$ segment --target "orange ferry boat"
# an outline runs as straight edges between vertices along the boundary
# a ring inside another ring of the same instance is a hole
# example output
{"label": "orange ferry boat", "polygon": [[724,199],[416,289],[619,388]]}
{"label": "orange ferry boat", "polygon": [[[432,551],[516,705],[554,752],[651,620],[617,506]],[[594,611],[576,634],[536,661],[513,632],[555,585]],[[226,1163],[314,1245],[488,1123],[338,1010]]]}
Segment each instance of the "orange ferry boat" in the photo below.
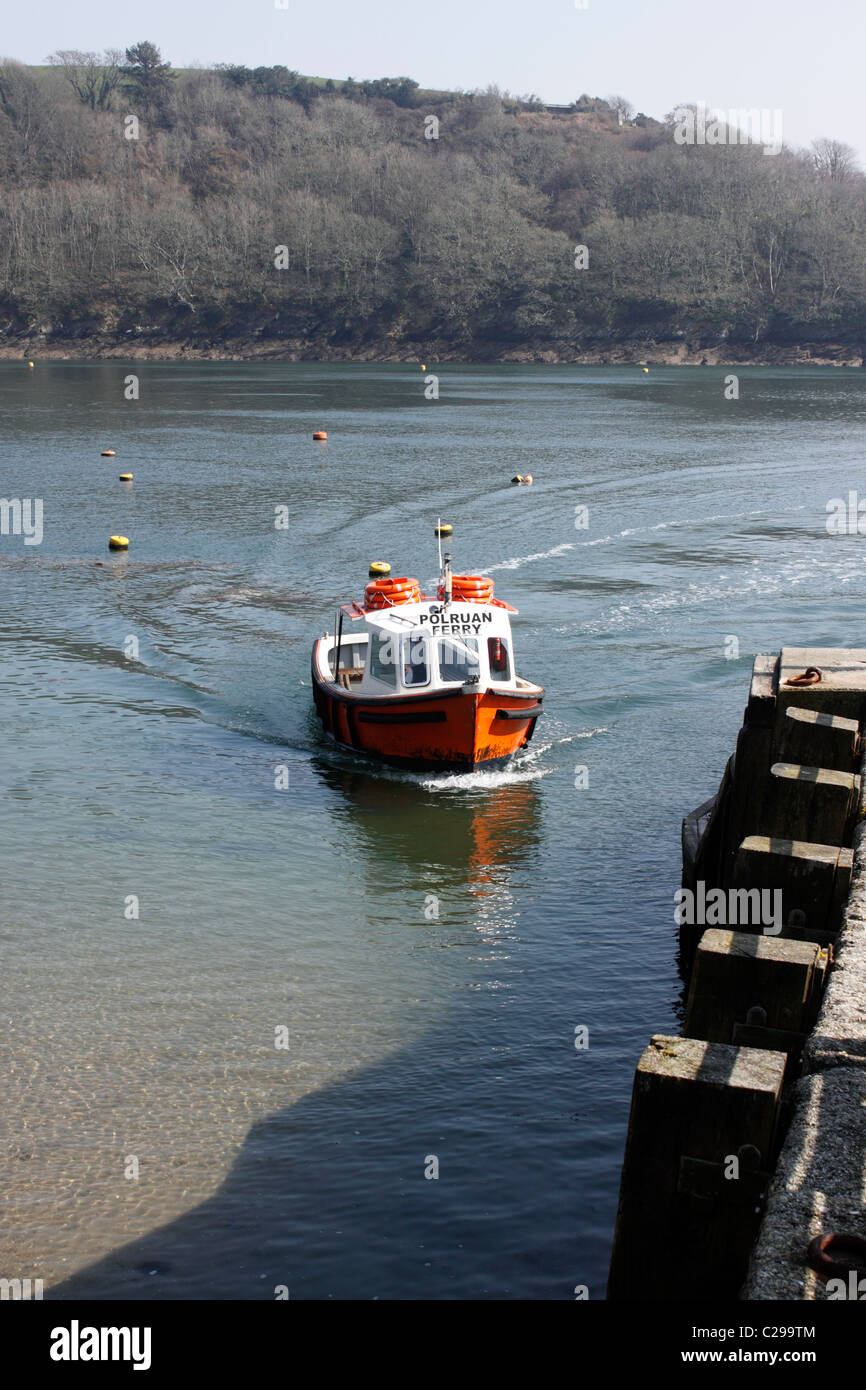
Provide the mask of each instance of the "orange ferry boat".
{"label": "orange ferry boat", "polygon": [[452,574],[449,554],[444,555],[436,597],[421,594],[417,579],[385,577],[367,583],[364,602],[343,605],[338,612],[334,630],[315,641],[312,654],[312,676],[315,704],[325,730],[343,747],[402,766],[458,772],[503,764],[530,741],[542,709],[543,688],[516,675],[509,615],[519,611],[494,596],[494,580],[481,576]]}

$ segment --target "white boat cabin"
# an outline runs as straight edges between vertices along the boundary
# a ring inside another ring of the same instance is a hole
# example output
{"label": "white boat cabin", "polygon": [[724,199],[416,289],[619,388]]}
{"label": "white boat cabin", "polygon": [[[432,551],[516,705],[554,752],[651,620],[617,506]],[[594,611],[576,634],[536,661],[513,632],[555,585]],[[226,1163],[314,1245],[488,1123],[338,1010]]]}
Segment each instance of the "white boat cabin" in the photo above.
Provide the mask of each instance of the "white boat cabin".
{"label": "white boat cabin", "polygon": [[433,599],[370,611],[353,605],[343,610],[352,621],[342,625],[342,632],[329,634],[319,647],[321,674],[325,680],[335,681],[335,653],[339,645],[338,684],[347,691],[378,698],[467,686],[482,692],[489,688],[522,690],[528,684],[516,676],[509,613],[516,611],[498,603],[478,603],[456,598],[449,604]]}

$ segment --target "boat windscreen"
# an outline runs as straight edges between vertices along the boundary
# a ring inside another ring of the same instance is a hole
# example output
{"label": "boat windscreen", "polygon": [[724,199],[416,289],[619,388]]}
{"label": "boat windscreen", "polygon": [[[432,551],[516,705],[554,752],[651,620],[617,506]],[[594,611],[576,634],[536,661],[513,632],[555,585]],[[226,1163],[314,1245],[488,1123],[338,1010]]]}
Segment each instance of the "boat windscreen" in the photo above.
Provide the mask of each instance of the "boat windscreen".
{"label": "boat windscreen", "polygon": [[385,633],[373,632],[370,639],[370,674],[375,678],[391,686],[396,686],[397,681],[396,648],[397,643],[394,637]]}
{"label": "boat windscreen", "polygon": [[443,637],[438,639],[438,658],[440,679],[444,682],[465,682],[479,679],[480,670],[477,639],[469,637],[465,639]]}
{"label": "boat windscreen", "polygon": [[402,638],[402,657],[403,685],[415,687],[428,684],[430,679],[429,640],[426,635],[415,635],[411,637],[407,635]]}

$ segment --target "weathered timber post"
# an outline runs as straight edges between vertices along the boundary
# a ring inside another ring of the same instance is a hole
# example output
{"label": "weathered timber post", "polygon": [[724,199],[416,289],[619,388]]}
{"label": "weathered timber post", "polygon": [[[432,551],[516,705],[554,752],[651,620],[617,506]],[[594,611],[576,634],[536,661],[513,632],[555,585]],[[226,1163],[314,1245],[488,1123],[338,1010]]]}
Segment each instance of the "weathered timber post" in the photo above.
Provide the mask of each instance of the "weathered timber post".
{"label": "weathered timber post", "polygon": [[849,772],[854,771],[859,753],[859,727],[857,721],[817,710],[788,705],[780,723],[778,754],[781,761],[796,764],[814,763],[820,767]]}
{"label": "weathered timber post", "polygon": [[803,942],[730,930],[709,929],[704,932],[696,954],[685,1019],[685,1036],[721,1043],[733,1043],[736,1024],[751,1025],[750,1013],[757,1008],[763,1012],[762,1026],[768,1030],[784,1030],[804,1035],[812,1028],[820,1006],[828,956],[815,942]]}
{"label": "weathered timber post", "polygon": [[746,838],[738,850],[734,865],[732,887],[737,888],[752,888],[781,894],[784,934],[795,939],[810,940],[826,945],[833,941],[841,920],[841,910],[850,880],[851,852],[836,846],[755,835]]}
{"label": "weathered timber post", "polygon": [[771,768],[761,819],[761,829],[767,836],[830,845],[843,845],[850,836],[852,820],[859,800],[860,778],[853,774],[829,768],[777,761]]}
{"label": "weathered timber post", "polygon": [[655,1036],[643,1054],[636,1071],[607,1298],[620,1300],[737,1298],[757,1228],[760,1199],[773,1164],[778,1112],[786,1061],[786,1054],[724,1045],[688,1038]]}
{"label": "weathered timber post", "polygon": [[750,689],[742,727],[738,736],[733,764],[729,805],[725,820],[725,841],[727,849],[720,857],[719,885],[729,882],[735,850],[745,837],[760,830],[760,812],[772,753],[779,658],[772,654],[758,654],[754,660]]}

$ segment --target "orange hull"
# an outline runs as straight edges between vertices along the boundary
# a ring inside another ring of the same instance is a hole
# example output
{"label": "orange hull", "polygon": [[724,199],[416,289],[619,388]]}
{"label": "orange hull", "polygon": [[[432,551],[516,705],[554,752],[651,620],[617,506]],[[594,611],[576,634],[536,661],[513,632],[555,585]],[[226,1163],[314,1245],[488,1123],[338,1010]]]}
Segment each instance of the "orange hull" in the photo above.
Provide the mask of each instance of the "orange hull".
{"label": "orange hull", "polygon": [[481,693],[466,692],[463,688],[412,695],[373,699],[351,694],[323,681],[316,672],[314,652],[313,677],[315,704],[325,730],[332,734],[337,742],[358,752],[401,765],[444,770],[470,770],[474,767],[506,761],[530,741],[541,710],[542,690],[535,688],[527,695],[491,690]]}

